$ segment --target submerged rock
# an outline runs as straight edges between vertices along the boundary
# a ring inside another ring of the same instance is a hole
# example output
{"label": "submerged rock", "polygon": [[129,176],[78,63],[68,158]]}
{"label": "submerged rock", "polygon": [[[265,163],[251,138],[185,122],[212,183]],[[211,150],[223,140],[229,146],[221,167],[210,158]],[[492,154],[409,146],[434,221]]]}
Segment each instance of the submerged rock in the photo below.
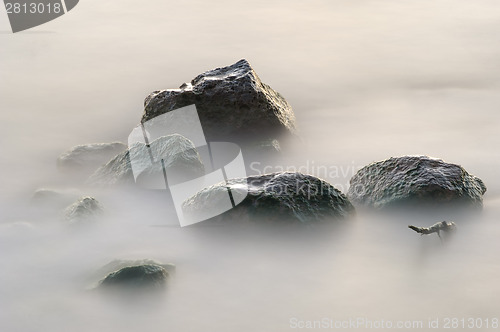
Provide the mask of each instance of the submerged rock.
{"label": "submerged rock", "polygon": [[350,188],[348,192],[348,197],[353,203],[380,208],[391,206],[428,205],[440,206],[454,204],[469,206],[482,207],[482,196],[486,191],[486,187],[481,179],[469,174],[463,167],[425,156],[404,156],[373,163],[359,170],[350,181]]}
{"label": "submerged rock", "polygon": [[281,152],[281,147],[279,141],[276,139],[268,139],[270,140],[266,140],[259,142],[256,144],[258,149],[260,149],[263,153],[268,152]]}
{"label": "submerged rock", "polygon": [[[286,173],[276,173],[229,180],[225,183],[220,183],[204,189],[188,199],[183,204],[183,211],[188,216],[194,216],[198,213],[205,213],[218,206],[218,202],[228,196],[227,190],[229,189],[236,200],[241,201],[236,207],[222,214],[211,219],[211,221],[235,222],[248,221],[265,223],[270,222],[282,222],[288,224],[307,224],[325,222],[348,217],[354,214],[355,210],[345,195],[328,183],[316,177],[299,173],[284,172]],[[247,192],[246,197],[237,197]]]}
{"label": "submerged rock", "polygon": [[118,259],[110,262],[102,267],[97,273],[98,276],[107,275],[111,273],[122,269],[126,267],[146,265],[155,265],[160,266],[166,270],[169,275],[175,274],[175,270],[176,268],[174,264],[165,264],[151,259],[125,260]]}
{"label": "submerged rock", "polygon": [[52,189],[42,188],[36,190],[33,195],[31,199],[32,205],[38,208],[55,210],[59,210],[66,207],[77,199],[82,196],[82,193],[77,190],[73,189],[67,190],[69,189],[58,190],[60,189]]}
{"label": "submerged rock", "polygon": [[92,172],[100,166],[127,149],[126,145],[120,142],[113,142],[111,143],[99,143],[80,145],[76,146],[60,155],[57,161],[58,168],[62,171]]}
{"label": "submerged rock", "polygon": [[180,89],[173,89],[154,91],[145,100],[145,108],[141,123],[165,113],[186,106],[195,104],[206,136],[209,141],[226,141],[239,142],[247,140],[255,140],[274,139],[285,133],[296,133],[295,117],[291,107],[283,96],[262,82],[248,62],[243,59],[232,65],[211,70],[199,75],[190,82],[183,84]]}
{"label": "submerged rock", "polygon": [[104,211],[103,207],[99,201],[92,197],[88,196],[87,197],[83,197],[71,205],[65,210],[65,214],[66,220],[73,223],[85,221],[95,221]]}
{"label": "submerged rock", "polygon": [[[152,166],[150,152],[144,143],[137,142],[126,151],[121,153],[106,164],[100,167],[95,173],[91,175],[87,182],[94,185],[107,185],[130,184],[134,184],[134,177],[131,160],[134,162],[134,168],[139,171],[144,182],[149,177],[153,179],[159,174],[163,180],[163,169],[160,162],[155,162]],[[204,174],[204,167],[199,154],[192,142],[186,138],[177,134],[160,137],[150,143],[151,153],[158,160],[163,159],[166,170],[171,174],[175,174],[179,181],[200,176]]]}
{"label": "submerged rock", "polygon": [[127,266],[109,274],[99,283],[99,287],[112,288],[110,287],[116,288],[117,287],[131,290],[148,288],[149,289],[160,289],[165,287],[169,276],[168,272],[162,266],[151,264],[144,265]]}

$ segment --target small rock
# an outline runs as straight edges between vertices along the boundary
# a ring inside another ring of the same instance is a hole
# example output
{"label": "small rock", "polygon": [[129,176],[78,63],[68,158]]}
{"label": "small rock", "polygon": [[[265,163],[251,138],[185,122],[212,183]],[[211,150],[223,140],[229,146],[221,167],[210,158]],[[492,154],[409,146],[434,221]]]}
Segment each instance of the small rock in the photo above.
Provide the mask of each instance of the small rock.
{"label": "small rock", "polygon": [[[355,210],[345,195],[328,183],[316,177],[299,173],[285,172],[254,176],[238,179],[231,179],[224,183],[220,183],[202,190],[188,199],[183,204],[183,210],[186,215],[196,217],[197,213],[205,213],[211,209],[218,206],[217,202],[227,197],[228,187],[231,191],[234,198],[242,202],[234,208],[210,220],[215,221],[233,222],[244,221],[249,221],[266,223],[276,221],[288,224],[308,224],[329,221],[335,219],[346,218],[353,215]],[[239,198],[240,193],[248,191],[248,196]]]}
{"label": "small rock", "polygon": [[[105,165],[101,166],[95,173],[90,176],[87,183],[94,185],[109,185],[134,184],[134,175],[132,170],[131,157],[133,161],[135,169],[141,171],[141,177],[144,177],[143,181],[147,181],[147,176],[155,180],[155,175],[160,175],[163,180],[163,171],[161,163],[157,162],[151,166],[151,160],[150,153],[145,144],[137,142],[128,150],[119,154]],[[163,159],[166,168],[170,174],[175,174],[179,181],[200,176],[204,174],[204,167],[199,154],[192,142],[186,138],[177,134],[160,137],[150,143],[151,153],[158,160]]]}
{"label": "small rock", "polygon": [[176,265],[172,264],[166,264],[150,259],[130,260],[126,260],[116,259],[103,266],[97,273],[98,276],[107,275],[115,271],[117,271],[126,267],[134,266],[149,265],[155,265],[163,267],[170,275],[175,274]]}
{"label": "small rock", "polygon": [[354,203],[377,208],[416,205],[441,206],[451,204],[466,206],[482,207],[482,196],[486,191],[486,187],[481,179],[469,174],[463,167],[425,156],[404,156],[373,163],[359,170],[351,179],[348,194],[349,199]]}
{"label": "small rock", "polygon": [[42,188],[36,190],[32,197],[31,202],[33,206],[40,208],[52,209],[57,210],[66,207],[77,199],[83,195],[77,190],[66,190],[52,189]]}
{"label": "small rock", "polygon": [[258,143],[259,148],[264,152],[281,152],[281,147],[279,141],[276,139],[270,139]]}
{"label": "small rock", "polygon": [[142,289],[147,288],[154,289],[165,288],[169,276],[168,272],[161,266],[157,265],[149,264],[147,265],[127,266],[109,274],[101,281],[99,287],[104,287],[108,288],[113,287],[118,287],[128,289]]}
{"label": "small rock", "polygon": [[104,210],[100,202],[98,202],[95,198],[87,196],[88,197],[83,197],[68,207],[65,211],[65,216],[67,221],[74,223],[86,221],[95,221],[98,216],[102,214]]}
{"label": "small rock", "polygon": [[284,134],[292,134],[296,133],[295,117],[291,107],[283,96],[262,82],[248,62],[243,59],[232,65],[211,70],[199,75],[189,83],[185,83],[178,89],[161,90],[152,92],[145,100],[145,109],[141,122],[145,122],[167,112],[186,106],[195,104],[206,136],[208,141],[216,141],[239,142],[253,140],[275,139]]}
{"label": "small rock", "polygon": [[76,146],[62,154],[61,154],[57,160],[58,169],[65,172],[87,172],[87,173],[95,171],[98,167],[108,162],[113,157],[127,149],[126,145],[120,142],[114,142],[110,143],[99,143],[80,145]]}

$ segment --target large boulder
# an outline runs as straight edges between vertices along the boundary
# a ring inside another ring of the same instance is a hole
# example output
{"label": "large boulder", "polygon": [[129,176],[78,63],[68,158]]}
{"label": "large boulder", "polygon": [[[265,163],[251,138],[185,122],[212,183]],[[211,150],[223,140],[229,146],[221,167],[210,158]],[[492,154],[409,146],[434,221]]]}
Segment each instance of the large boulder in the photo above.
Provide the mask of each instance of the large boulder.
{"label": "large boulder", "polygon": [[80,145],[74,147],[60,155],[56,162],[59,170],[67,172],[84,172],[91,173],[97,169],[100,166],[108,162],[109,160],[127,149],[126,145],[120,142],[113,142],[111,143],[99,143]]}
{"label": "large boulder", "polygon": [[200,176],[204,174],[204,167],[199,154],[192,142],[186,138],[178,134],[174,134],[160,137],[150,143],[150,152],[146,144],[138,142],[133,144],[127,151],[121,153],[106,164],[100,167],[95,173],[91,175],[87,182],[94,185],[109,185],[130,184],[134,184],[134,175],[132,169],[132,161],[135,170],[139,173],[141,178],[145,178],[158,179],[154,175],[159,175],[163,176],[163,165],[159,162],[151,163],[151,155],[158,160],[163,159],[166,170],[171,174],[176,174],[179,181]]}
{"label": "large boulder", "polygon": [[218,202],[226,198],[229,190],[236,201],[242,201],[236,207],[211,219],[210,222],[226,222],[233,223],[242,222],[301,224],[310,224],[326,222],[348,217],[354,214],[354,208],[344,194],[325,181],[310,175],[299,173],[283,172],[228,180],[227,183],[220,183],[204,189],[186,200],[182,206],[184,214],[188,217],[196,218],[199,213],[203,214],[218,206]]}
{"label": "large boulder", "polygon": [[463,167],[425,156],[403,156],[373,163],[360,169],[351,179],[348,194],[349,199],[356,204],[369,206],[377,208],[420,205],[437,206],[447,206],[451,204],[480,207],[482,206],[482,196],[486,191],[486,187],[481,179],[469,174]]}
{"label": "large boulder", "polygon": [[178,89],[173,89],[154,91],[144,101],[145,108],[141,122],[145,122],[167,112],[186,106],[195,104],[206,136],[209,141],[220,141],[239,142],[269,139],[274,139],[285,133],[296,133],[295,117],[291,107],[283,96],[262,82],[250,65],[247,60],[243,59],[232,65],[208,71],[197,76],[189,83],[185,83]]}

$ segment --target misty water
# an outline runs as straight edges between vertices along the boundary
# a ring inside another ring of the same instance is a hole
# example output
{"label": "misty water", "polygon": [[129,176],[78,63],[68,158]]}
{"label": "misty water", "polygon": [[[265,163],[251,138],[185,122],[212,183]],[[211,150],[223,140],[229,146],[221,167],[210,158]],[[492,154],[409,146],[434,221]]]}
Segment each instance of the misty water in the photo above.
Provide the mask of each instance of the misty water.
{"label": "misty water", "polygon": [[[246,4],[228,1],[139,2],[131,1],[84,0],[66,16],[26,32],[11,34],[5,11],[0,11],[0,248],[0,331],[288,331],[312,321],[385,321],[423,324],[421,330],[430,330],[429,324],[437,319],[442,330],[447,319],[474,319],[473,327],[455,330],[494,330],[493,321],[499,318],[500,227],[497,221],[500,214],[499,150],[500,2],[446,0],[409,2],[389,1],[255,1]],[[75,145],[96,142],[124,141],[141,118],[144,97],[154,90],[177,87],[204,71],[233,63],[242,58],[247,58],[263,81],[285,96],[294,109],[303,142],[290,151],[286,165],[325,179],[345,193],[354,171],[373,161],[401,155],[428,155],[459,164],[485,182],[484,211],[481,215],[420,213],[387,216],[360,209],[355,219],[332,228],[303,230],[225,227],[180,228],[161,196],[141,191],[116,191],[82,187],[56,169],[58,155]],[[101,295],[90,290],[100,278],[95,272],[112,260],[149,258],[178,266],[165,294],[150,300],[123,301]],[[58,213],[42,211],[31,204],[33,193],[39,188],[72,189],[99,199],[107,211],[101,221],[81,228],[69,227]],[[443,243],[436,235],[420,236],[407,228],[409,224],[427,226],[444,219],[455,220],[459,230]]]}

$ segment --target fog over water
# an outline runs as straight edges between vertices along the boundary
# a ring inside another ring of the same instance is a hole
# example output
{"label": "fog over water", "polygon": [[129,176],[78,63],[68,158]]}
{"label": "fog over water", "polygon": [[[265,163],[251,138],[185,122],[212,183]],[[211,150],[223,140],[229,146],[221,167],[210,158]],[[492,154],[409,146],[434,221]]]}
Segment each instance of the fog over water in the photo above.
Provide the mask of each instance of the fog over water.
{"label": "fog over water", "polygon": [[[481,318],[484,331],[486,319],[499,318],[500,264],[498,258],[500,230],[499,130],[500,118],[500,2],[483,0],[385,1],[214,1],[130,1],[84,0],[67,15],[31,30],[12,35],[5,11],[0,10],[0,244],[0,331],[132,331],[153,329],[179,331],[289,331],[297,321],[358,319],[404,321],[423,321],[425,331],[429,320],[439,318],[442,329],[446,318]],[[37,188],[72,188],[77,187],[55,169],[58,155],[74,145],[97,142],[124,141],[141,118],[144,98],[153,90],[177,87],[204,71],[233,63],[246,57],[262,80],[285,96],[294,109],[303,144],[297,144],[286,165],[322,177],[346,193],[350,176],[363,165],[393,156],[424,154],[462,165],[466,170],[482,179],[488,188],[482,216],[421,214],[383,216],[360,210],[355,221],[324,231],[210,227],[189,229],[176,227],[175,215],[155,196],[78,187],[82,193],[95,196],[107,209],[102,222],[80,230],[67,226],[57,214],[45,214],[29,205],[32,194]],[[102,266],[116,258],[129,259],[151,258],[177,265],[177,272],[160,301],[137,305],[103,297],[88,290],[98,279],[94,274]],[[456,220],[457,234],[443,243],[434,235],[421,237],[407,228],[408,224],[428,226],[444,218]]]}

